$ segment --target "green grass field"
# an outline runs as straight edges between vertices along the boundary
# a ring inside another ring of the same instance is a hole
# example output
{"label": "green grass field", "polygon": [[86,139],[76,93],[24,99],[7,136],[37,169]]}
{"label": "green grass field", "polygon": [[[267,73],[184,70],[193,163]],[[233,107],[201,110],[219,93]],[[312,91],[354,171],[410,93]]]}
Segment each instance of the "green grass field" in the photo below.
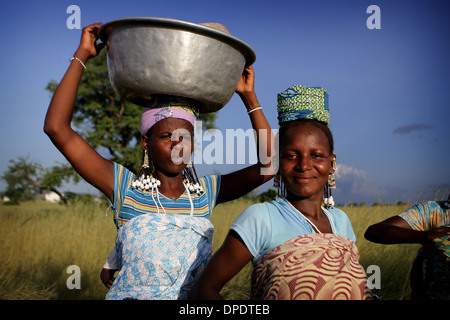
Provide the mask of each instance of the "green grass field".
{"label": "green grass field", "polygon": [[[27,202],[16,206],[0,204],[0,241],[1,245],[0,256],[0,299],[18,300],[23,299],[31,300],[66,299],[104,299],[107,290],[100,281],[99,274],[108,255],[113,246],[116,232],[111,211],[107,212],[107,205],[92,203],[88,204],[80,202],[70,207],[42,202]],[[350,218],[357,237],[357,243],[361,256],[361,263],[365,269],[372,264],[380,267],[381,289],[372,290],[383,300],[392,300],[409,299],[410,292],[409,281],[409,270],[419,245],[380,245],[365,241],[363,234],[368,226],[405,210],[409,205],[386,206],[343,208]],[[213,241],[214,250],[220,246],[236,216],[253,202],[247,199],[241,199],[220,205],[214,211],[212,219],[216,229]],[[251,265],[250,264],[222,289],[222,293],[227,300],[248,299],[250,286]],[[81,277],[81,289],[69,289],[66,283],[71,274],[66,271],[72,265],[79,266]]]}

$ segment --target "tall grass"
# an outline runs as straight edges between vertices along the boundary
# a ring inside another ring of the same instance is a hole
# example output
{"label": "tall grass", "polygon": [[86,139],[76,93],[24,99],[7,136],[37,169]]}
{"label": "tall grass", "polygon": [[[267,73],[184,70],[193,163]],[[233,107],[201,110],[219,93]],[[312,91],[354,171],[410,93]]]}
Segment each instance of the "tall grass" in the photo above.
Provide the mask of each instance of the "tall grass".
{"label": "tall grass", "polygon": [[381,288],[371,290],[382,299],[387,300],[397,300],[410,299],[410,293],[409,274],[413,260],[416,255],[420,245],[416,244],[401,244],[389,245],[377,244],[369,241],[364,238],[364,234],[367,228],[371,225],[387,218],[398,214],[409,208],[410,205],[403,204],[401,205],[382,205],[370,207],[348,207],[343,209],[348,215],[357,238],[356,243],[360,253],[360,263],[366,270],[369,266],[374,265],[380,267],[381,283]]}
{"label": "tall grass", "polygon": [[[100,281],[99,275],[102,267],[114,243],[115,231],[111,214],[105,217],[105,209],[96,204],[87,204],[79,203],[75,206],[70,208],[60,205],[41,202],[23,203],[19,206],[1,206],[0,240],[2,244],[0,255],[0,298],[5,299],[103,299],[106,293],[106,289]],[[79,265],[81,272],[81,290],[67,288],[66,281],[70,274],[65,273],[70,265]]]}
{"label": "tall grass", "polygon": [[[107,290],[100,281],[99,274],[108,255],[113,246],[116,232],[111,211],[106,215],[106,206],[95,203],[88,204],[79,202],[70,207],[42,202],[29,202],[14,206],[0,205],[0,244],[0,299],[104,299]],[[408,299],[410,292],[408,276],[412,261],[418,249],[418,245],[378,245],[365,240],[363,234],[368,226],[405,210],[408,205],[396,206],[356,207],[344,208],[350,219],[358,239],[357,243],[361,256],[361,264],[366,268],[370,265],[378,265],[381,271],[381,289],[373,291],[383,299]],[[213,245],[214,251],[221,245],[235,217],[253,202],[247,199],[241,199],[220,205],[215,210],[211,219],[215,226]],[[250,277],[252,268],[250,264],[223,288],[222,294],[228,299],[248,299],[250,290]],[[67,268],[72,265],[77,265],[81,272],[81,289],[68,289],[66,282],[71,274],[67,274]]]}

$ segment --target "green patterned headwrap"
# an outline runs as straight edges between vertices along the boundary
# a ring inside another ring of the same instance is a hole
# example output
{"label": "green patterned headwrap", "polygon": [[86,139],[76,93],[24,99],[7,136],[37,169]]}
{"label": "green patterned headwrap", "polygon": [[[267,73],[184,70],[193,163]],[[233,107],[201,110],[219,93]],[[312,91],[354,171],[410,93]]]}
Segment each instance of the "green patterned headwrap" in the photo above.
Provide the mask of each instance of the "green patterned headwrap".
{"label": "green patterned headwrap", "polygon": [[277,95],[278,105],[277,104],[278,116],[278,122],[280,126],[287,122],[294,120],[303,118],[310,119],[315,119],[330,124],[330,117],[328,101],[328,93],[322,87],[309,87],[301,85],[294,85]]}

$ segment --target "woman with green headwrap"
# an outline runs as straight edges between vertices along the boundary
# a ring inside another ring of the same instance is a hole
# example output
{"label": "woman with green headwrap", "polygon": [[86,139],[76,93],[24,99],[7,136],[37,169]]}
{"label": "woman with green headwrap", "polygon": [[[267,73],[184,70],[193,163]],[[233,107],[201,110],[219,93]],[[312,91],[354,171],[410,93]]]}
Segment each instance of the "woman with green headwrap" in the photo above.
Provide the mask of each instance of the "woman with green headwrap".
{"label": "woman with green headwrap", "polygon": [[344,212],[334,207],[330,191],[334,186],[335,159],[333,137],[328,127],[329,120],[328,95],[324,89],[301,86],[293,86],[278,95],[279,145],[279,169],[278,173],[279,195],[274,201],[252,205],[240,214],[233,224],[221,248],[215,253],[197,282],[191,294],[191,298],[200,299],[221,299],[220,290],[233,277],[251,260],[253,265],[251,299],[295,300],[300,299],[321,300],[344,299],[371,299],[372,295],[366,286],[366,274],[359,262],[359,254],[355,243],[356,239],[350,221]]}

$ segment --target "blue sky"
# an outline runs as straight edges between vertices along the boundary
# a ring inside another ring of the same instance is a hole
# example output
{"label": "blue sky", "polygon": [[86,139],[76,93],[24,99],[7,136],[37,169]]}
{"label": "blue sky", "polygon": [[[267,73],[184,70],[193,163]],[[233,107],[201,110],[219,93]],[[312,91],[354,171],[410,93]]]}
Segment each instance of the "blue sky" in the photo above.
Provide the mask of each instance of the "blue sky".
{"label": "blue sky", "polygon": [[[51,96],[44,88],[51,79],[60,81],[79,42],[81,30],[67,28],[66,22],[70,15],[65,11],[72,4],[80,6],[82,27],[95,22],[107,22],[121,17],[146,16],[173,18],[197,23],[216,22],[224,24],[233,35],[248,43],[256,53],[256,92],[271,126],[276,129],[276,94],[295,84],[324,87],[330,94],[331,126],[336,142],[336,153],[339,167],[335,197],[338,203],[402,200],[410,202],[433,197],[436,188],[446,195],[450,189],[449,107],[450,91],[450,21],[448,17],[450,2],[445,0],[413,1],[318,0],[314,1],[282,0],[274,1],[239,0],[215,1],[210,0],[118,1],[28,1],[18,0],[2,4],[0,15],[0,61],[2,65],[0,80],[1,111],[0,124],[0,175],[6,170],[10,159],[27,157],[46,166],[65,161],[43,132],[43,121]],[[238,97],[234,96],[226,107],[219,111],[216,123],[220,130],[250,127],[250,122]],[[365,22],[371,15],[365,12],[370,5],[378,5],[381,11],[381,29],[368,29]],[[215,172],[226,173],[243,166],[202,165],[197,168],[200,175]],[[82,184],[71,189],[95,193],[94,189]],[[0,180],[0,191],[6,187]],[[259,190],[268,188],[269,183]]]}

